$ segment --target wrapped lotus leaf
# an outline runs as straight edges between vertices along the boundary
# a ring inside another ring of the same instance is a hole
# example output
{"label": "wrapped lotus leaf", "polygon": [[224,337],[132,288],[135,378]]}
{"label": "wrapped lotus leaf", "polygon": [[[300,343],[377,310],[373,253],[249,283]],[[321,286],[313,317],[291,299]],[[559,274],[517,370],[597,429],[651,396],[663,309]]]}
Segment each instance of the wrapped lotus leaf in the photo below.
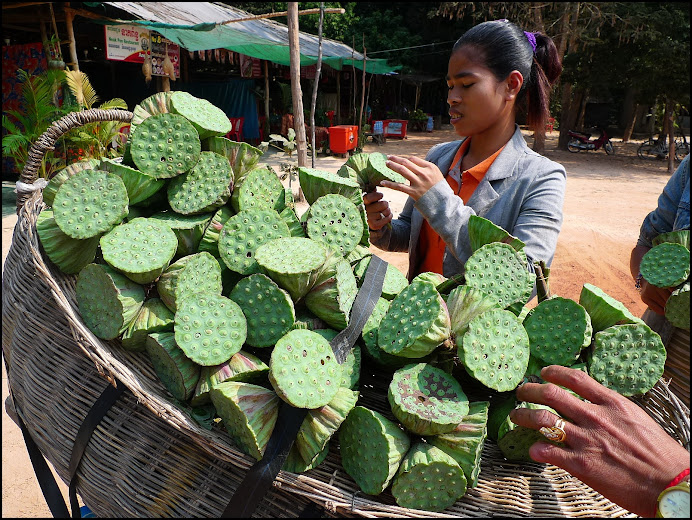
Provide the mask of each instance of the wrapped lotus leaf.
{"label": "wrapped lotus leaf", "polygon": [[305,167],[299,167],[299,182],[307,203],[311,205],[318,199],[323,196],[329,194],[338,194],[344,196],[356,205],[363,203],[361,191],[358,183],[346,177],[326,171],[318,170]]}
{"label": "wrapped lotus leaf", "polygon": [[170,103],[171,111],[181,115],[190,121],[198,132],[200,139],[205,139],[211,137],[225,135],[233,129],[230,121],[225,112],[208,101],[204,99],[198,98],[185,91],[172,91],[170,98]]}
{"label": "wrapped lotus leaf", "polygon": [[348,325],[351,308],[358,291],[356,280],[350,266],[346,260],[334,255],[335,260],[333,274],[323,281],[315,285],[305,296],[305,306],[331,327],[339,331],[344,329]]}
{"label": "wrapped lotus leaf", "polygon": [[[386,164],[387,158],[385,154],[377,152],[373,152],[368,155],[368,165],[365,172],[366,182],[362,187],[363,191],[368,192],[375,190],[382,180],[386,180],[392,182],[406,184],[407,180],[402,175],[387,167]],[[363,179],[362,173],[359,178]]]}
{"label": "wrapped lotus leaf", "polygon": [[613,325],[631,323],[644,323],[641,319],[633,315],[624,304],[607,294],[601,289],[589,283],[585,283],[580,294],[579,304],[585,308],[590,317],[594,334]]}
{"label": "wrapped lotus leaf", "polygon": [[44,203],[48,206],[53,206],[55,195],[62,184],[70,177],[75,174],[84,170],[94,170],[99,168],[100,160],[91,158],[72,163],[56,173],[49,181],[46,187],[43,189],[42,196]]}
{"label": "wrapped lotus leaf", "polygon": [[290,236],[295,237],[306,237],[305,229],[303,227],[293,208],[289,207],[285,207],[279,214],[281,218],[287,225],[289,230]]}
{"label": "wrapped lotus leaf", "polygon": [[162,273],[157,282],[157,290],[161,299],[170,310],[175,312],[177,308],[177,302],[186,295],[198,292],[221,294],[222,288],[221,268],[217,260],[210,253],[203,252],[183,257],[172,264]]}
{"label": "wrapped lotus leaf", "polygon": [[173,211],[165,211],[153,214],[150,218],[164,222],[169,226],[176,236],[178,241],[178,246],[175,255],[180,257],[194,254],[198,252],[199,245],[207,227],[211,220],[213,213],[205,213],[193,215],[182,215]]}
{"label": "wrapped lotus leaf", "polygon": [[218,248],[218,243],[220,235],[224,225],[234,214],[234,212],[230,206],[221,206],[213,215],[207,226],[205,228],[198,246],[198,252],[207,252],[218,259],[220,256]]}
{"label": "wrapped lotus leaf", "polygon": [[506,243],[512,247],[515,251],[519,251],[525,247],[525,243],[519,239],[513,236],[506,231],[489,220],[476,215],[469,216],[468,228],[469,240],[472,252],[489,243],[496,242]]}
{"label": "wrapped lotus leaf", "polygon": [[170,182],[164,178],[164,185],[149,197],[136,203],[131,205],[145,210],[149,212],[145,217],[158,211],[168,211],[171,209],[168,202],[167,191],[167,187]]}
{"label": "wrapped lotus leaf", "polygon": [[[488,412],[487,431],[488,438],[496,442],[498,441],[501,429],[506,421],[510,421],[509,416],[510,412],[516,407],[518,403],[515,391],[507,392],[493,394],[490,400],[490,407]],[[506,432],[503,429],[503,434]]]}
{"label": "wrapped lotus leaf", "polygon": [[180,401],[186,401],[193,393],[200,375],[200,367],[186,356],[176,343],[173,332],[160,332],[147,335],[145,343],[145,348],[160,380],[173,396]]}
{"label": "wrapped lotus leaf", "polygon": [[63,232],[57,225],[53,216],[53,210],[45,209],[37,216],[36,229],[43,249],[48,257],[64,274],[77,274],[87,265],[94,261],[99,243],[100,235],[84,239],[73,238]]}
{"label": "wrapped lotus leaf", "polygon": [[682,229],[660,234],[653,239],[652,242],[653,247],[654,247],[662,243],[673,243],[680,244],[684,246],[690,251],[690,229]]}
{"label": "wrapped lotus leaf", "polygon": [[351,252],[344,257],[349,263],[352,267],[359,263],[358,262],[366,257],[372,256],[373,253],[365,245],[358,244]]}
{"label": "wrapped lotus leaf", "polygon": [[172,332],[174,325],[174,315],[159,298],[152,298],[144,302],[137,316],[124,332],[121,340],[123,348],[130,351],[144,351],[148,334],[158,332]]}
{"label": "wrapped lotus leaf", "polygon": [[315,468],[321,464],[326,458],[329,452],[329,444],[326,444],[323,450],[309,464],[305,462],[294,444],[291,448],[282,468],[282,470],[294,473],[303,473]]}
{"label": "wrapped lotus leaf", "polygon": [[99,169],[118,175],[122,179],[126,189],[130,205],[137,204],[150,198],[165,185],[166,181],[163,179],[157,179],[138,170],[129,166],[119,163],[107,158],[100,161]]}
{"label": "wrapped lotus leaf", "polygon": [[328,329],[328,325],[308,309],[303,306],[296,308],[296,318],[291,330],[324,330]]}
{"label": "wrapped lotus leaf", "polygon": [[218,153],[226,157],[230,164],[233,174],[234,183],[238,183],[244,176],[248,172],[256,167],[262,154],[262,151],[244,142],[236,142],[223,137],[211,137],[202,141],[202,149]]}
{"label": "wrapped lotus leaf", "polygon": [[215,386],[210,392],[210,397],[232,440],[242,451],[258,460],[262,459],[277,420],[280,401],[276,393],[263,387],[249,383],[230,381],[225,381]]}
{"label": "wrapped lotus leaf", "polygon": [[235,354],[228,360],[218,365],[201,367],[200,377],[190,402],[191,406],[200,406],[210,402],[210,390],[224,381],[232,381],[249,383],[261,385],[267,382],[268,365],[256,356],[248,352],[241,350]]}

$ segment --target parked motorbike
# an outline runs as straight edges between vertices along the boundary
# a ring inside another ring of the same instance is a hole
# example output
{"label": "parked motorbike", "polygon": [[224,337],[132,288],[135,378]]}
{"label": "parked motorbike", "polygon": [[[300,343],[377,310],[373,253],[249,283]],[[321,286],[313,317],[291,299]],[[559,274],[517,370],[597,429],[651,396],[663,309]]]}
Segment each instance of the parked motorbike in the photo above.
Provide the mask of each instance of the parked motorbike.
{"label": "parked motorbike", "polygon": [[603,128],[598,128],[600,135],[597,139],[591,139],[591,133],[578,132],[570,130],[568,132],[570,139],[567,145],[569,151],[575,153],[576,153],[582,150],[598,150],[602,147],[608,155],[615,153],[615,150],[606,132]]}

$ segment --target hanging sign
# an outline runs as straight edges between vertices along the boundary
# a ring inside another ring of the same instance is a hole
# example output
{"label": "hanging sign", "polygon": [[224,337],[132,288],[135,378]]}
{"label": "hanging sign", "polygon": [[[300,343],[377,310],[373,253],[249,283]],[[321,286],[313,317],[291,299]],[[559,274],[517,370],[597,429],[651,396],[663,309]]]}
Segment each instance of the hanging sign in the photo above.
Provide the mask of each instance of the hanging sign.
{"label": "hanging sign", "polygon": [[133,25],[106,25],[105,30],[106,56],[108,60],[132,62],[135,63],[143,63],[146,55],[150,51],[151,43],[149,30]]}
{"label": "hanging sign", "polygon": [[261,63],[260,59],[241,54],[240,55],[240,67],[241,77],[248,78],[259,78],[263,77]]}
{"label": "hanging sign", "polygon": [[166,38],[156,31],[151,31],[151,52],[152,76],[168,76],[163,70],[163,65],[167,52],[175,71],[175,77],[180,78],[180,47]]}

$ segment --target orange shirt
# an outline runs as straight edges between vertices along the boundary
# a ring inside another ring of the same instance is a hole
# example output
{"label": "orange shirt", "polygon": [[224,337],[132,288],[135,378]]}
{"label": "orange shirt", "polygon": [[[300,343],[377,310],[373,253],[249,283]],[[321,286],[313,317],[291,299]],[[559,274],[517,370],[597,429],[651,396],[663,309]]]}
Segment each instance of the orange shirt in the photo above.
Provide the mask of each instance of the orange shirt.
{"label": "orange shirt", "polygon": [[[443,258],[446,245],[438,234],[433,230],[428,221],[424,219],[417,246],[417,255],[420,261],[413,276],[428,271],[442,274],[443,266]],[[458,196],[464,201],[468,201],[494,161],[505,146],[477,165],[461,173],[461,188],[451,175],[446,175],[446,181],[454,192]],[[448,170],[451,172],[464,156],[470,145],[470,139],[466,139],[459,148]]]}

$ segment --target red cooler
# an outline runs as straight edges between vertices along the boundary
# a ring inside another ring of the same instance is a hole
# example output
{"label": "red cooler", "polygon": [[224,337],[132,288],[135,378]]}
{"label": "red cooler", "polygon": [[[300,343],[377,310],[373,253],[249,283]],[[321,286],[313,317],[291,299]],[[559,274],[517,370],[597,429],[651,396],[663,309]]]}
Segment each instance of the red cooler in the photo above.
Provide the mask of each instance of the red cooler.
{"label": "red cooler", "polygon": [[337,125],[328,128],[329,134],[329,144],[330,150],[334,153],[344,154],[351,150],[355,149],[357,145],[358,135],[358,127],[354,125]]}
{"label": "red cooler", "polygon": [[385,137],[392,137],[404,139],[406,138],[408,120],[387,119],[389,120],[385,120],[384,129]]}

